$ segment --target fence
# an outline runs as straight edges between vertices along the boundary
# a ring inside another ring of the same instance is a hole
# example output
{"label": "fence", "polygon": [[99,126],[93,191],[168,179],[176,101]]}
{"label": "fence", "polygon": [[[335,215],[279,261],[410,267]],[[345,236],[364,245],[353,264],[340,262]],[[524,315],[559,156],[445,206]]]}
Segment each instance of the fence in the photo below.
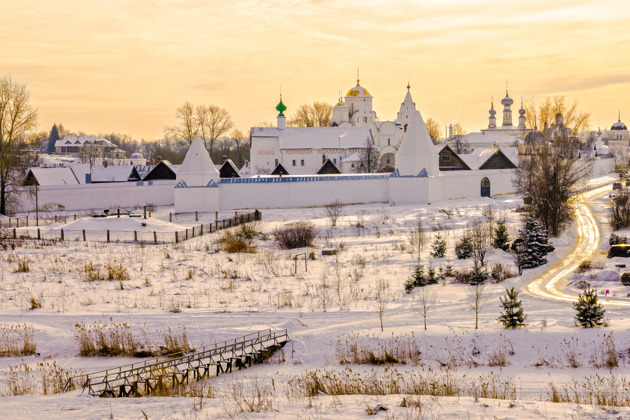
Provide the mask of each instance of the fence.
{"label": "fence", "polygon": [[[257,210],[249,213],[235,213],[234,217],[221,219],[208,223],[201,223],[180,231],[154,231],[88,230],[56,229],[43,231],[38,227],[22,227],[19,231],[16,227],[9,229],[9,236],[14,239],[56,240],[65,241],[69,240],[80,241],[120,242],[135,242],[160,244],[167,243],[177,243],[220,230],[229,228],[253,221],[261,221],[262,213]],[[199,220],[196,214],[194,219]],[[116,215],[106,217],[117,217]]]}

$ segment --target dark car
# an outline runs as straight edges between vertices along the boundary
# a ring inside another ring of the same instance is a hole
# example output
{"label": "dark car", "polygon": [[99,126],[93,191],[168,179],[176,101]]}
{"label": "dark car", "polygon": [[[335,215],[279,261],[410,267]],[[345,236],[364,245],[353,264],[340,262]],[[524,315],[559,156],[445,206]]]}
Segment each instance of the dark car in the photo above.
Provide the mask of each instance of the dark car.
{"label": "dark car", "polygon": [[630,257],[628,253],[629,250],[630,252],[630,244],[616,244],[612,246],[611,247],[608,253],[608,258],[619,257]]}
{"label": "dark car", "polygon": [[613,182],[612,189],[615,190],[622,190],[623,187],[621,182],[615,182],[614,184]]}
{"label": "dark car", "polygon": [[630,286],[630,273],[623,273],[621,277],[621,283],[626,286]]}

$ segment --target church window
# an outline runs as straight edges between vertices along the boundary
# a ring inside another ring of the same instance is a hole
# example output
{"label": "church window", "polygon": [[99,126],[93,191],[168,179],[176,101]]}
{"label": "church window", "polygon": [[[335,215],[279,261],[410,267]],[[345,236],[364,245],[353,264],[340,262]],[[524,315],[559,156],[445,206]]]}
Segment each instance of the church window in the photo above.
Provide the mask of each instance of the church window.
{"label": "church window", "polygon": [[388,138],[388,145],[390,145],[390,138]]}
{"label": "church window", "polygon": [[278,164],[278,159],[275,159],[275,166],[279,165]]}
{"label": "church window", "polygon": [[357,117],[356,122],[359,123],[359,117]]}
{"label": "church window", "polygon": [[296,160],[292,160],[292,166],[296,166]]}
{"label": "church window", "polygon": [[336,158],[334,158],[333,161],[335,164],[337,163]]}
{"label": "church window", "polygon": [[364,123],[367,123],[367,117],[364,117]]}
{"label": "church window", "polygon": [[305,162],[302,158],[301,162],[301,166],[305,166]]}

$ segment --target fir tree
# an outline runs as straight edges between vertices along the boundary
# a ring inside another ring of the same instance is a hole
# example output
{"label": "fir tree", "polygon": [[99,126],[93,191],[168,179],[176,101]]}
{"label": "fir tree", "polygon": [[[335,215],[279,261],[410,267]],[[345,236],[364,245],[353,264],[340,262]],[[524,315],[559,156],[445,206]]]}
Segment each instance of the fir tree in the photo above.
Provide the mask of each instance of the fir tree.
{"label": "fir tree", "polygon": [[517,298],[519,293],[515,291],[513,287],[509,290],[506,289],[507,296],[500,299],[504,312],[499,316],[498,320],[503,324],[505,328],[517,328],[525,325],[525,320],[527,316],[523,314],[522,301]]}
{"label": "fir tree", "polygon": [[414,269],[411,276],[405,283],[405,289],[406,293],[410,293],[416,287],[420,287],[424,286],[428,284],[428,280],[424,272],[424,267],[421,265],[417,265]]}
{"label": "fir tree", "polygon": [[50,132],[47,148],[47,154],[53,154],[55,151],[55,144],[57,140],[60,140],[60,138],[57,126],[54,124]]}
{"label": "fir tree", "polygon": [[445,256],[446,250],[446,241],[442,238],[441,234],[437,234],[433,243],[432,246],[433,251],[431,252],[431,256],[435,258],[442,258]]}
{"label": "fir tree", "polygon": [[530,217],[526,222],[525,227],[519,233],[520,242],[517,247],[517,258],[519,262],[519,268],[533,268],[547,263],[546,255],[554,250],[554,246],[548,243],[548,238],[547,231],[541,228],[538,221]]}
{"label": "fir tree", "polygon": [[436,276],[436,272],[434,267],[430,266],[429,266],[427,274],[425,281],[425,284],[436,284],[438,283],[438,279]]}
{"label": "fir tree", "polygon": [[458,259],[465,259],[469,258],[472,254],[473,250],[471,241],[469,235],[465,235],[456,243],[455,250]]}
{"label": "fir tree", "polygon": [[506,224],[504,220],[499,220],[494,231],[493,246],[494,248],[503,250],[504,251],[509,251],[509,236]]}
{"label": "fir tree", "polygon": [[475,262],[474,265],[473,270],[470,271],[469,278],[470,284],[475,285],[482,283],[486,280],[487,280],[488,276],[487,272],[483,270],[481,265],[479,262]]}
{"label": "fir tree", "polygon": [[584,291],[584,295],[580,294],[578,298],[578,302],[573,303],[574,308],[577,312],[575,318],[576,324],[586,328],[591,328],[603,325],[604,321],[603,319],[605,312],[602,305],[598,303],[597,293],[589,287]]}

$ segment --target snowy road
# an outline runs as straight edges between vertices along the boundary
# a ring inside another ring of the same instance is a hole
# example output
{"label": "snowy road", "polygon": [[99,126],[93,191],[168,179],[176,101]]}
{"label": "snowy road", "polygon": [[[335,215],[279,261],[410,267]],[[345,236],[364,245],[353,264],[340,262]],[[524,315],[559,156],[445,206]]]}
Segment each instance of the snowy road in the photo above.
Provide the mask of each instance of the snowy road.
{"label": "snowy road", "polygon": [[[575,247],[564,259],[543,274],[532,281],[527,286],[527,291],[536,296],[552,300],[573,302],[577,300],[577,295],[568,293],[562,290],[561,282],[578,267],[581,261],[591,258],[598,251],[600,240],[600,232],[595,218],[587,203],[593,198],[610,192],[610,184],[579,194],[577,202],[574,209],[577,228],[577,238]],[[630,302],[612,299],[600,300],[603,305],[630,306]]]}

